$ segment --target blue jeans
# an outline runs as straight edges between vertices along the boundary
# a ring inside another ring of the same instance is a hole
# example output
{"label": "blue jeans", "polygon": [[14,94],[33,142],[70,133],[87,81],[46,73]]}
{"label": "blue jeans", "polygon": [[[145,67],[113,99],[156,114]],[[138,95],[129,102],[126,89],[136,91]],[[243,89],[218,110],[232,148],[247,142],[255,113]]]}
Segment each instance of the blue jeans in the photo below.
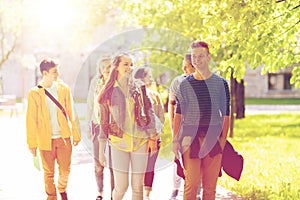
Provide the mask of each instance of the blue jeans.
{"label": "blue jeans", "polygon": [[157,145],[157,152],[151,156],[150,155],[150,151],[148,154],[148,158],[147,167],[144,179],[144,183],[145,189],[151,190],[154,178],[154,173],[155,165],[158,155],[160,147],[160,140],[158,140]]}
{"label": "blue jeans", "polygon": [[[104,187],[103,183],[104,177],[103,170],[104,172],[104,167],[100,164],[99,159],[99,142],[100,126],[96,124],[93,123],[92,128],[92,135],[93,151],[94,155],[95,171],[95,176],[97,185],[98,193],[103,192],[103,187]],[[108,149],[109,153],[109,157],[108,158],[109,160],[111,184],[111,194],[114,188],[114,184],[113,171],[111,167],[111,149],[109,145]]]}

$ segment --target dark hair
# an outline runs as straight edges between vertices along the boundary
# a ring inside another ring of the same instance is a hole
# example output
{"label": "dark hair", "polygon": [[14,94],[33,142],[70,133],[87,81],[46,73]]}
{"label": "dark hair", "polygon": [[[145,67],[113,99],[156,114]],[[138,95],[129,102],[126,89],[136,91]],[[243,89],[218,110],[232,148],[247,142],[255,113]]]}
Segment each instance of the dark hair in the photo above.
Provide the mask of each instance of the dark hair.
{"label": "dark hair", "polygon": [[211,53],[209,51],[209,47],[207,43],[203,41],[195,40],[197,41],[195,41],[191,43],[191,47],[192,49],[202,47],[202,48],[206,48],[208,53]]}
{"label": "dark hair", "polygon": [[192,54],[185,54],[184,60],[190,62],[188,63],[192,64],[191,55]]}
{"label": "dark hair", "polygon": [[105,103],[106,100],[110,99],[112,93],[112,89],[114,84],[118,77],[118,73],[117,68],[119,66],[122,57],[128,57],[132,58],[132,56],[130,54],[124,53],[115,57],[112,61],[110,73],[108,79],[104,84],[103,88],[102,88],[98,97],[98,103],[102,104]]}
{"label": "dark hair", "polygon": [[148,74],[150,69],[149,67],[141,67],[137,68],[137,69],[134,75],[134,78],[143,80]]}
{"label": "dark hair", "polygon": [[184,61],[188,62],[194,69],[194,67],[192,63],[192,59],[191,54],[185,54]]}
{"label": "dark hair", "polygon": [[49,72],[50,69],[59,65],[58,62],[53,59],[49,58],[45,58],[47,59],[43,59],[40,64],[40,71],[42,74],[44,70],[45,71]]}

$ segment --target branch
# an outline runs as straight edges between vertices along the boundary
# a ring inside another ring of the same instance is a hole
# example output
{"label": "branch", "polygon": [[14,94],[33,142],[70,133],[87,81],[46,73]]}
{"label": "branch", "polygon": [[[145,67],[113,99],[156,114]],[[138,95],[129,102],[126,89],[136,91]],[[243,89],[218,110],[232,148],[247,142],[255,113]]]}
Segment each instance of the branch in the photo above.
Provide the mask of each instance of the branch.
{"label": "branch", "polygon": [[300,23],[300,20],[297,21],[297,22],[285,31],[278,36],[280,36],[288,32],[292,29],[297,25]]}
{"label": "branch", "polygon": [[300,4],[296,6],[289,11],[291,11],[300,7]]}
{"label": "branch", "polygon": [[[269,20],[264,21],[254,25],[255,26],[253,27],[258,26],[265,23],[269,22],[281,17],[286,14],[289,13],[289,12],[294,10],[300,7],[300,4],[294,7],[288,11],[286,11],[286,12],[274,17]],[[286,1],[284,0],[279,0],[275,3],[278,3],[278,1]]]}
{"label": "branch", "polygon": [[[289,31],[294,28],[294,27],[300,23],[300,20],[298,20],[295,24],[279,35],[277,36],[280,36],[288,32]],[[276,50],[273,50],[267,53],[266,55],[268,55],[271,54],[272,52]],[[294,55],[298,55],[298,54],[294,54]],[[300,53],[299,54],[300,54]]]}
{"label": "branch", "polygon": [[11,49],[7,51],[5,55],[4,54],[3,52],[3,56],[0,62],[0,68],[1,70],[2,66],[6,60],[8,60],[9,57],[11,53],[15,50],[16,46],[16,39],[15,39],[11,48],[9,48]]}

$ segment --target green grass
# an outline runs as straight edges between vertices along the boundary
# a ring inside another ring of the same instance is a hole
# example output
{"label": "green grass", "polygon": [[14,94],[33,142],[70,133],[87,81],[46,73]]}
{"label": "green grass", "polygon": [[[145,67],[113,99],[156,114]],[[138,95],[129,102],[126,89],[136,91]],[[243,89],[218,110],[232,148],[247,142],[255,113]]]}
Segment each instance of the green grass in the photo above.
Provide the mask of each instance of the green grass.
{"label": "green grass", "polygon": [[244,119],[235,121],[234,138],[229,139],[238,152],[242,154],[244,158],[244,169],[239,183],[226,175],[219,179],[219,184],[232,191],[248,199],[255,200],[262,199],[271,200],[300,199],[300,159],[300,114],[278,114],[274,115],[252,115],[248,116]]}
{"label": "green grass", "polygon": [[245,100],[245,104],[248,105],[300,105],[300,98],[275,98],[277,99],[271,98],[246,98]]}
{"label": "green grass", "polygon": [[[249,200],[277,200],[300,199],[300,178],[299,180],[300,171],[300,114],[275,114],[271,115],[250,115],[243,119],[235,121],[234,137],[229,139],[235,148],[244,158],[244,169],[240,181],[234,180],[223,172],[223,176],[219,179],[218,184]],[[171,153],[171,134],[167,120],[162,137],[162,147],[160,152],[160,156],[173,160],[173,153]]]}

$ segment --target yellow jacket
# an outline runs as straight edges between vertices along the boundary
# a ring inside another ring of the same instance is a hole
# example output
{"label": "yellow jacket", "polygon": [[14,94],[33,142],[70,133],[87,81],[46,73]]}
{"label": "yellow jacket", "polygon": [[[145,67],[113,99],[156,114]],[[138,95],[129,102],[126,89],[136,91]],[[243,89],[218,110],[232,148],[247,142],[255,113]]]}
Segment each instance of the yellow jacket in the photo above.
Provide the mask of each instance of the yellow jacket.
{"label": "yellow jacket", "polygon": [[[46,99],[45,90],[36,86],[29,91],[28,100],[28,104],[26,116],[27,143],[29,148],[38,148],[41,150],[51,150],[52,135],[52,131],[49,114],[48,108],[46,103]],[[58,99],[59,103],[63,106],[69,118],[70,126],[68,122],[60,109],[57,106],[57,117],[61,132],[63,138],[68,138],[73,136],[73,141],[81,141],[80,130],[80,126],[76,123],[75,110],[73,110],[73,100],[71,95],[70,88],[66,84],[59,80],[58,85]]]}

